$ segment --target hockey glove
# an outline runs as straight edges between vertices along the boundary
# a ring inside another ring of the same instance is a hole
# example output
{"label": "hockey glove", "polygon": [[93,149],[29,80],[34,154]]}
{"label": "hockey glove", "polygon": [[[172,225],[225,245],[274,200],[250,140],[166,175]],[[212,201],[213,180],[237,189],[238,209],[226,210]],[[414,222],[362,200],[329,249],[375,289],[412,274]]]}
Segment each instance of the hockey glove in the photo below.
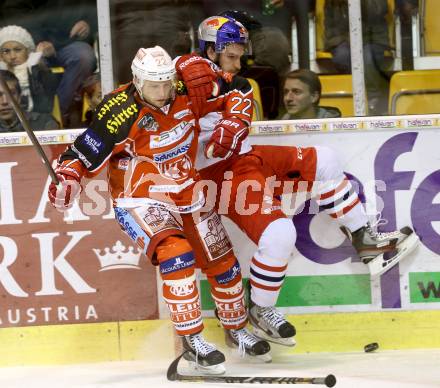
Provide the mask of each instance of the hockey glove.
{"label": "hockey glove", "polygon": [[[51,203],[57,210],[62,212],[72,207],[76,198],[78,198],[82,190],[80,183],[81,175],[74,167],[71,167],[72,161],[68,161],[58,165],[55,171],[59,181],[58,185],[52,182],[49,186],[48,192],[48,196]],[[76,164],[81,162],[72,162]]]}
{"label": "hockey glove", "polygon": [[193,112],[197,118],[201,117],[206,100],[212,95],[218,94],[217,74],[211,67],[207,61],[203,58],[194,54],[187,54],[182,56],[177,60],[176,65],[177,75],[183,80],[188,91],[188,95],[192,104],[192,108]]}
{"label": "hockey glove", "polygon": [[226,159],[234,155],[238,155],[240,151],[243,140],[248,136],[249,132],[248,125],[238,118],[230,117],[232,118],[223,119],[215,126],[214,131],[205,148],[205,155],[207,158],[218,157]]}

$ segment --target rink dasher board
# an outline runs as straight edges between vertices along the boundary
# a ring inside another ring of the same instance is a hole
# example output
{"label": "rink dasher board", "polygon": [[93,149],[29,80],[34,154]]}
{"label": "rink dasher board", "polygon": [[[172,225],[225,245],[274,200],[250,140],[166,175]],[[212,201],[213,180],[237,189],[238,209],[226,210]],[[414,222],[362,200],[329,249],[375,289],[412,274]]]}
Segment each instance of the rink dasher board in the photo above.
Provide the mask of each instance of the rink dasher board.
{"label": "rink dasher board", "polygon": [[[372,298],[380,292],[380,284],[371,284],[370,303],[336,304],[320,305],[319,279],[325,279],[325,284],[331,284],[332,276],[356,279],[351,282],[359,286],[352,289],[357,299],[369,294],[365,287],[370,283],[365,268],[359,263],[351,263],[348,257],[344,262],[329,264],[320,264],[303,257],[298,260],[309,267],[307,271],[293,261],[291,267],[300,267],[293,275],[303,276],[299,279],[289,275],[288,280],[293,284],[307,284],[307,276],[316,277],[301,291],[305,296],[312,295],[311,299],[303,298],[308,305],[283,307],[294,314],[289,317],[298,327],[299,345],[294,352],[313,351],[349,351],[362,348],[366,341],[378,341],[382,349],[440,347],[438,321],[438,302],[431,287],[428,300],[405,307],[405,287],[402,279],[409,278],[408,272],[433,276],[432,282],[437,289],[439,281],[435,278],[440,271],[435,265],[439,257],[423,245],[408,262],[400,266],[399,292],[402,299],[402,306],[394,309],[382,309],[380,297]],[[149,357],[145,352],[147,336],[157,334],[150,324],[158,324],[168,332],[170,321],[141,320],[128,322],[65,324],[28,327],[11,327],[0,330],[5,356],[1,365],[81,362],[122,359],[145,359]],[[362,129],[357,132],[349,130],[333,130],[333,133],[298,132],[287,137],[292,140],[292,144],[304,146],[329,143],[334,135],[352,134],[359,138],[372,130]],[[38,132],[40,140],[45,144],[66,144],[74,140],[84,129]],[[433,162],[432,166],[423,165],[417,170],[412,183],[414,189],[407,190],[406,198],[410,201],[420,182],[435,171],[440,162],[425,150],[419,154]],[[432,126],[410,132],[418,132],[412,153],[418,150],[419,141],[428,144],[428,151],[438,137],[437,117],[430,116]],[[0,146],[30,145],[25,134],[0,134]],[[286,136],[262,135],[252,136],[253,143],[276,144],[285,144]],[[246,277],[246,264],[254,248],[250,243],[237,247]],[[215,320],[207,319],[207,338],[216,338],[222,335]],[[394,168],[399,171],[407,166],[412,156],[408,153],[400,156]],[[382,131],[375,128],[374,133],[389,137],[409,131],[396,128]],[[398,217],[398,224],[411,218],[410,211]],[[329,329],[333,334],[332,345],[327,342]],[[164,344],[164,350],[167,355],[173,344]],[[426,256],[422,261],[418,256],[421,248]],[[263,126],[271,125],[278,126],[278,122],[262,123]],[[314,272],[317,268],[324,270],[324,276]],[[291,303],[287,297],[282,295],[283,303]],[[349,330],[354,327],[360,328],[362,332]],[[326,310],[332,312],[342,311],[335,314],[325,314]],[[359,178],[357,171],[347,169]],[[437,222],[431,223],[438,232]],[[204,315],[211,315],[211,311],[206,310]],[[346,150],[346,145],[343,141],[340,145]],[[434,141],[424,140],[425,135]],[[340,119],[341,123],[352,119]],[[205,306],[210,302],[204,299]],[[348,159],[350,166],[355,165]],[[261,123],[254,123],[254,128]],[[416,295],[414,301],[421,297]],[[400,191],[398,195],[405,197]],[[405,309],[414,311],[401,311]]]}
{"label": "rink dasher board", "polygon": [[[368,311],[379,311],[384,308],[411,309],[436,309],[440,300],[440,271],[438,257],[440,253],[439,222],[433,218],[431,230],[420,235],[422,242],[419,248],[400,264],[398,281],[393,281],[392,291],[382,292],[380,280],[370,281],[366,268],[353,255],[341,254],[339,260],[336,256],[339,244],[347,251],[347,243],[343,243],[344,237],[326,215],[320,214],[308,220],[296,215],[293,222],[300,227],[297,243],[298,251],[289,267],[284,288],[280,297],[279,305],[291,313]],[[323,145],[333,148],[342,162],[344,170],[360,181],[366,187],[369,206],[375,208],[374,181],[383,177],[374,173],[374,163],[387,141],[392,148],[397,144],[403,144],[402,152],[392,167],[396,172],[405,171],[415,174],[406,190],[397,190],[395,194],[395,209],[390,212],[396,226],[410,225],[414,227],[413,216],[420,224],[417,207],[414,197],[420,198],[420,185],[428,179],[436,181],[437,177],[436,168],[440,163],[435,147],[439,137],[440,115],[350,118],[292,121],[253,122],[251,140],[253,144],[295,145],[302,146]],[[244,235],[226,220],[238,256],[246,278],[249,273],[248,262],[255,248]],[[42,144],[71,143],[84,129],[67,130],[38,132],[38,137]],[[24,133],[10,133],[0,136],[0,146],[29,145],[29,140]],[[208,295],[202,295],[202,307],[209,311],[213,306]],[[385,203],[385,214],[390,208],[390,204]],[[342,294],[328,292],[340,289]],[[328,258],[328,251],[333,251],[332,258]],[[289,204],[289,199],[284,198],[283,204]],[[431,204],[435,212],[435,198]],[[160,316],[165,311],[162,304]],[[292,298],[292,293],[299,298]]]}
{"label": "rink dasher board", "polygon": [[[432,114],[428,115],[392,116],[334,118],[330,119],[290,120],[257,121],[252,123],[250,135],[276,135],[293,133],[316,132],[340,132],[365,130],[396,129],[420,129],[425,128],[440,129],[440,114]],[[86,128],[80,128],[76,129],[67,129],[40,131],[36,131],[36,137],[42,145],[49,144],[63,144],[73,142],[79,134],[83,132]],[[0,147],[21,146],[31,145],[31,141],[25,132],[0,133]]]}
{"label": "rink dasher board", "polygon": [[[370,281],[367,269],[356,257],[355,253],[335,222],[325,214],[309,215],[298,214],[293,217],[298,236],[294,258],[289,265],[285,283],[289,283],[290,290],[284,287],[278,304],[291,313],[302,313],[332,311],[378,311],[391,308],[404,310],[417,309],[438,309],[440,298],[440,207],[440,168],[440,157],[437,149],[440,138],[440,131],[435,128],[424,128],[420,130],[392,129],[328,132],[257,136],[252,137],[252,144],[292,145],[304,147],[317,145],[330,147],[335,151],[350,179],[355,178],[363,185],[369,209],[375,209],[383,203],[382,217],[388,220],[389,224],[399,227],[409,225],[414,228],[422,241],[419,247],[399,265],[399,272],[385,274],[381,280]],[[256,247],[245,239],[235,227],[230,235],[237,251],[245,278],[249,275],[248,263]],[[381,289],[381,283],[386,283],[386,289]],[[376,187],[386,190],[376,192]],[[387,185],[382,187],[378,180]],[[295,288],[295,282],[302,285]],[[289,199],[283,203],[291,204]]]}

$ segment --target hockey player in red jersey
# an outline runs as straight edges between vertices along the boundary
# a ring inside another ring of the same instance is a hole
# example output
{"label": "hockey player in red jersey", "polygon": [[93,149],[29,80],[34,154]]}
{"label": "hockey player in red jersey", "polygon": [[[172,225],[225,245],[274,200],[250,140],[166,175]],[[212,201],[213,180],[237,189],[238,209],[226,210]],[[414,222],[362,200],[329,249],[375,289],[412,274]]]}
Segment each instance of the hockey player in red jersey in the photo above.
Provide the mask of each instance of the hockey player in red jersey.
{"label": "hockey player in red jersey", "polygon": [[[199,295],[194,268],[202,268],[211,286],[211,294],[216,304],[220,321],[232,343],[250,355],[269,359],[270,344],[249,333],[245,327],[247,319],[240,268],[228,237],[217,213],[206,208],[203,190],[193,190],[199,178],[194,166],[199,130],[193,110],[199,113],[220,110],[230,111],[234,104],[231,99],[243,92],[236,88],[243,86],[236,82],[224,84],[219,91],[217,75],[202,57],[184,55],[176,64],[179,74],[185,79],[188,95],[175,91],[175,64],[160,46],[146,49],[140,48],[132,63],[133,81],[107,95],[96,109],[92,123],[59,158],[56,170],[60,185],[51,184],[48,193],[51,202],[59,211],[69,208],[80,194],[82,177],[93,177],[108,164],[108,183],[115,207],[116,218],[128,235],[140,245],[153,264],[158,265],[163,282],[163,295],[176,331],[182,338],[186,358],[208,373],[224,373],[224,355],[213,345],[205,341],[201,333],[203,328]],[[216,98],[207,101],[205,96],[210,94],[215,90]],[[252,95],[251,90],[244,85],[244,92]]]}
{"label": "hockey player in red jersey", "polygon": [[[230,134],[249,133],[243,124],[239,130],[223,120],[223,115],[211,113],[200,120],[201,132],[196,166],[203,179],[214,179],[220,187],[229,187],[231,203],[218,202],[219,213],[225,214],[244,231],[258,247],[250,266],[251,293],[249,311],[250,321],[257,335],[268,340],[286,345],[294,345],[295,329],[274,306],[278,297],[295,244],[296,232],[292,221],[283,214],[280,201],[273,196],[282,193],[285,183],[291,183],[292,191],[298,190],[300,181],[305,181],[306,190],[310,190],[314,182],[319,182],[317,189],[317,201],[320,207],[336,221],[352,243],[363,263],[368,265],[372,276],[378,276],[399,262],[404,255],[417,245],[418,238],[408,226],[390,233],[378,233],[371,226],[358,196],[344,173],[335,153],[328,147],[250,146],[248,138],[240,137],[239,141]],[[247,31],[242,24],[231,18],[214,16],[204,20],[199,27],[198,33],[201,55],[217,64],[222,70],[236,74],[240,69],[240,59],[249,43]],[[251,214],[238,212],[234,199],[246,196],[246,204],[259,204],[259,209]],[[237,107],[244,113],[250,103],[247,96],[243,95],[236,98]],[[252,180],[259,184],[246,192],[241,184],[247,180]],[[266,183],[269,177],[281,185],[270,188]],[[224,193],[218,192],[219,199]]]}

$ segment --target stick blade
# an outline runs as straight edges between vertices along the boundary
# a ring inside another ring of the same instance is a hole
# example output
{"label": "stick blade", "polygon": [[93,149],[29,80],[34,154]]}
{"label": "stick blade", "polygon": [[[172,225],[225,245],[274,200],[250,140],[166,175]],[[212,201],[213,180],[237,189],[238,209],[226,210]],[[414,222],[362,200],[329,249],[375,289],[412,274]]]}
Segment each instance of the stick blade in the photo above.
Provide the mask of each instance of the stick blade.
{"label": "stick blade", "polygon": [[184,352],[173,361],[168,368],[167,373],[167,379],[170,381],[175,381],[178,379],[178,375],[177,368],[180,360],[186,352],[185,350]]}

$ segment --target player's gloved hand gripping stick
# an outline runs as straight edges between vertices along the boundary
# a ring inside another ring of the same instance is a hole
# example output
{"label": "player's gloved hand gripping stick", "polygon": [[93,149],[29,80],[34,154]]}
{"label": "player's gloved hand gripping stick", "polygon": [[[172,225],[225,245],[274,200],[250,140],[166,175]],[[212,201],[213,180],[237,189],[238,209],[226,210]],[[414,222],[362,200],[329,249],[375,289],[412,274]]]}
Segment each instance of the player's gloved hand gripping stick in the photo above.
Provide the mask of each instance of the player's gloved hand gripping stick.
{"label": "player's gloved hand gripping stick", "polygon": [[51,203],[56,209],[62,212],[69,209],[73,206],[75,199],[78,198],[82,190],[82,187],[80,183],[81,179],[81,174],[71,165],[80,162],[76,161],[66,161],[62,163],[58,163],[55,172],[59,182],[57,185],[53,182],[49,185],[48,196]]}

